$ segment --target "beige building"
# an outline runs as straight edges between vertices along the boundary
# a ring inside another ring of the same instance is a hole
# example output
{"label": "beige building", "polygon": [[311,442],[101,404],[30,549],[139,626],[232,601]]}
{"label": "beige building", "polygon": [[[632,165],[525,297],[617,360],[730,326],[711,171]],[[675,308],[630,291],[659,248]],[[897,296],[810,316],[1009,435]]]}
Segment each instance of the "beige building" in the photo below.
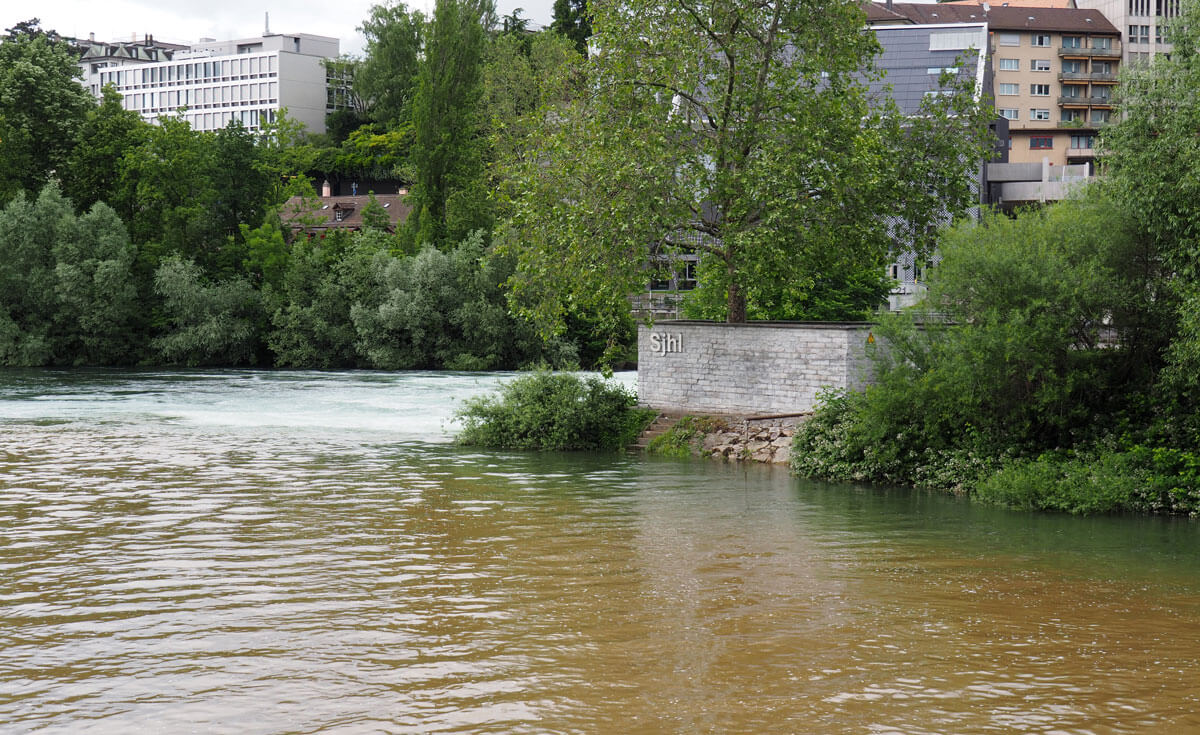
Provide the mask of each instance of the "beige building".
{"label": "beige building", "polygon": [[1048,163],[1053,166],[1090,163],[1094,156],[1096,131],[1111,119],[1113,90],[1122,56],[1121,32],[1096,10],[956,4],[925,4],[894,3],[876,4],[869,14],[869,22],[895,23],[897,17],[913,23],[987,22],[989,31],[990,86],[998,116],[1009,120],[1009,163]]}

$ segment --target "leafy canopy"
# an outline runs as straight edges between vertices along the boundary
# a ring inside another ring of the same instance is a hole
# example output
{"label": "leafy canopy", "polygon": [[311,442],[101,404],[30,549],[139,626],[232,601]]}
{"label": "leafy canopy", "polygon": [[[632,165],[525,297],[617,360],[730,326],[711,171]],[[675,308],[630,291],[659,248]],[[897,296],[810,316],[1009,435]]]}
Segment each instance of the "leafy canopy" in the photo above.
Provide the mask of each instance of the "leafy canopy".
{"label": "leafy canopy", "polygon": [[748,295],[754,283],[814,284],[823,268],[849,273],[883,259],[898,229],[886,219],[897,212],[908,219],[898,230],[926,248],[935,223],[971,204],[969,182],[984,148],[986,114],[965,83],[929,103],[915,119],[905,119],[889,101],[869,101],[865,77],[879,48],[857,2],[780,0],[751,4],[721,0],[636,0],[592,3],[593,43],[601,51],[587,62],[586,77],[569,98],[539,111],[539,127],[510,165],[513,211],[505,241],[520,254],[521,269],[514,281],[516,301],[551,325],[574,305],[611,303],[643,288],[654,258],[690,249],[708,260],[708,286],[724,294],[725,316],[732,323],[746,320]]}

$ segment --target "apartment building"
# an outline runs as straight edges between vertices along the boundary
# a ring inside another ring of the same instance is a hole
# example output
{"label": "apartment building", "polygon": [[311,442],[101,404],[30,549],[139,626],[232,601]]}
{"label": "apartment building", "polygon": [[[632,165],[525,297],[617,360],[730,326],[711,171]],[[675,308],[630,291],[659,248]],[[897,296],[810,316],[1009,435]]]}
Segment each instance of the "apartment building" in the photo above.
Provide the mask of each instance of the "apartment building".
{"label": "apartment building", "polygon": [[1077,7],[1097,10],[1125,33],[1122,60],[1126,63],[1140,63],[1148,61],[1155,55],[1170,53],[1172,48],[1168,36],[1169,25],[1180,13],[1181,0],[1074,0]]}
{"label": "apartment building", "polygon": [[998,115],[1008,121],[1008,163],[1047,163],[1052,166],[1091,164],[1097,130],[1111,120],[1113,92],[1122,55],[1121,32],[1097,10],[954,4],[931,5],[896,3],[876,4],[877,10],[869,13],[869,23],[876,17],[887,19],[886,25],[895,25],[897,16],[915,24],[986,22],[989,31],[990,85]]}
{"label": "apartment building", "polygon": [[196,130],[208,131],[225,127],[232,120],[238,120],[250,131],[274,121],[285,106],[289,115],[316,133],[325,131],[325,115],[345,99],[336,92],[347,80],[331,78],[324,61],[339,56],[339,39],[308,34],[265,34],[259,37],[226,41],[203,39],[197,44],[186,46],[156,43],[149,35],[142,43],[119,44],[84,42],[80,62],[85,86],[97,97],[104,86],[111,85],[122,95],[125,108],[136,112],[149,121],[178,114]]}

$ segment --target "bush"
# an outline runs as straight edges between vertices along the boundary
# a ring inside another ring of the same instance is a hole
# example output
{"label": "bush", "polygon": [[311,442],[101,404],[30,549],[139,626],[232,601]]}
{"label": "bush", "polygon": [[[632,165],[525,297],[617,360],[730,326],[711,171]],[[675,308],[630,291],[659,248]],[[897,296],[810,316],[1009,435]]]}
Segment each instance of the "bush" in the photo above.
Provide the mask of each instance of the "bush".
{"label": "bush", "polygon": [[702,416],[684,416],[667,431],[653,439],[647,448],[648,453],[663,456],[681,458],[701,454],[704,439],[707,434],[728,430],[727,424],[719,418]]}
{"label": "bush", "polygon": [[469,399],[457,415],[465,424],[458,438],[459,444],[499,448],[548,450],[615,449],[631,443],[653,416],[653,412],[635,409],[636,396],[622,386],[608,383],[596,377],[584,379],[571,374],[539,372],[516,379],[502,388],[499,395]]}
{"label": "bush", "polygon": [[1046,454],[1032,460],[1020,460],[981,482],[975,490],[975,496],[983,501],[1023,510],[1045,510],[1084,514],[1147,509],[1143,501],[1148,483],[1148,473],[1125,453],[1064,457],[1054,454]]}

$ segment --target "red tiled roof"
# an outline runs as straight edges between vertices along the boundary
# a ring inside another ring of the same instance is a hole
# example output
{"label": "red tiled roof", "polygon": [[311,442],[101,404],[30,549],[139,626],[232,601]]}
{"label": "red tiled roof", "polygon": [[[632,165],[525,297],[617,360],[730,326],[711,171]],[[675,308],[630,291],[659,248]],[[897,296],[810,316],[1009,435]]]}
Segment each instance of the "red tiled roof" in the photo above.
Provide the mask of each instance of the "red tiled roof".
{"label": "red tiled roof", "polygon": [[[336,196],[309,198],[307,206],[303,197],[292,197],[285,203],[280,212],[280,217],[284,224],[300,228],[303,219],[319,219],[320,223],[310,227],[314,230],[339,229],[357,230],[362,228],[362,210],[370,203],[370,195],[364,196]],[[403,201],[405,195],[375,195],[376,201],[383,207],[389,218],[391,232],[406,219],[412,208]]]}
{"label": "red tiled roof", "polygon": [[[1050,32],[1075,32],[1119,36],[1120,32],[1098,10],[1054,7],[1006,7],[989,4],[989,9],[985,11],[980,3],[948,3],[932,4],[910,3],[893,3],[890,12],[904,17],[917,24],[935,24],[977,22],[986,21],[990,30],[1034,30]],[[872,3],[887,12],[886,6],[881,3]],[[868,21],[874,13],[868,8]]]}

